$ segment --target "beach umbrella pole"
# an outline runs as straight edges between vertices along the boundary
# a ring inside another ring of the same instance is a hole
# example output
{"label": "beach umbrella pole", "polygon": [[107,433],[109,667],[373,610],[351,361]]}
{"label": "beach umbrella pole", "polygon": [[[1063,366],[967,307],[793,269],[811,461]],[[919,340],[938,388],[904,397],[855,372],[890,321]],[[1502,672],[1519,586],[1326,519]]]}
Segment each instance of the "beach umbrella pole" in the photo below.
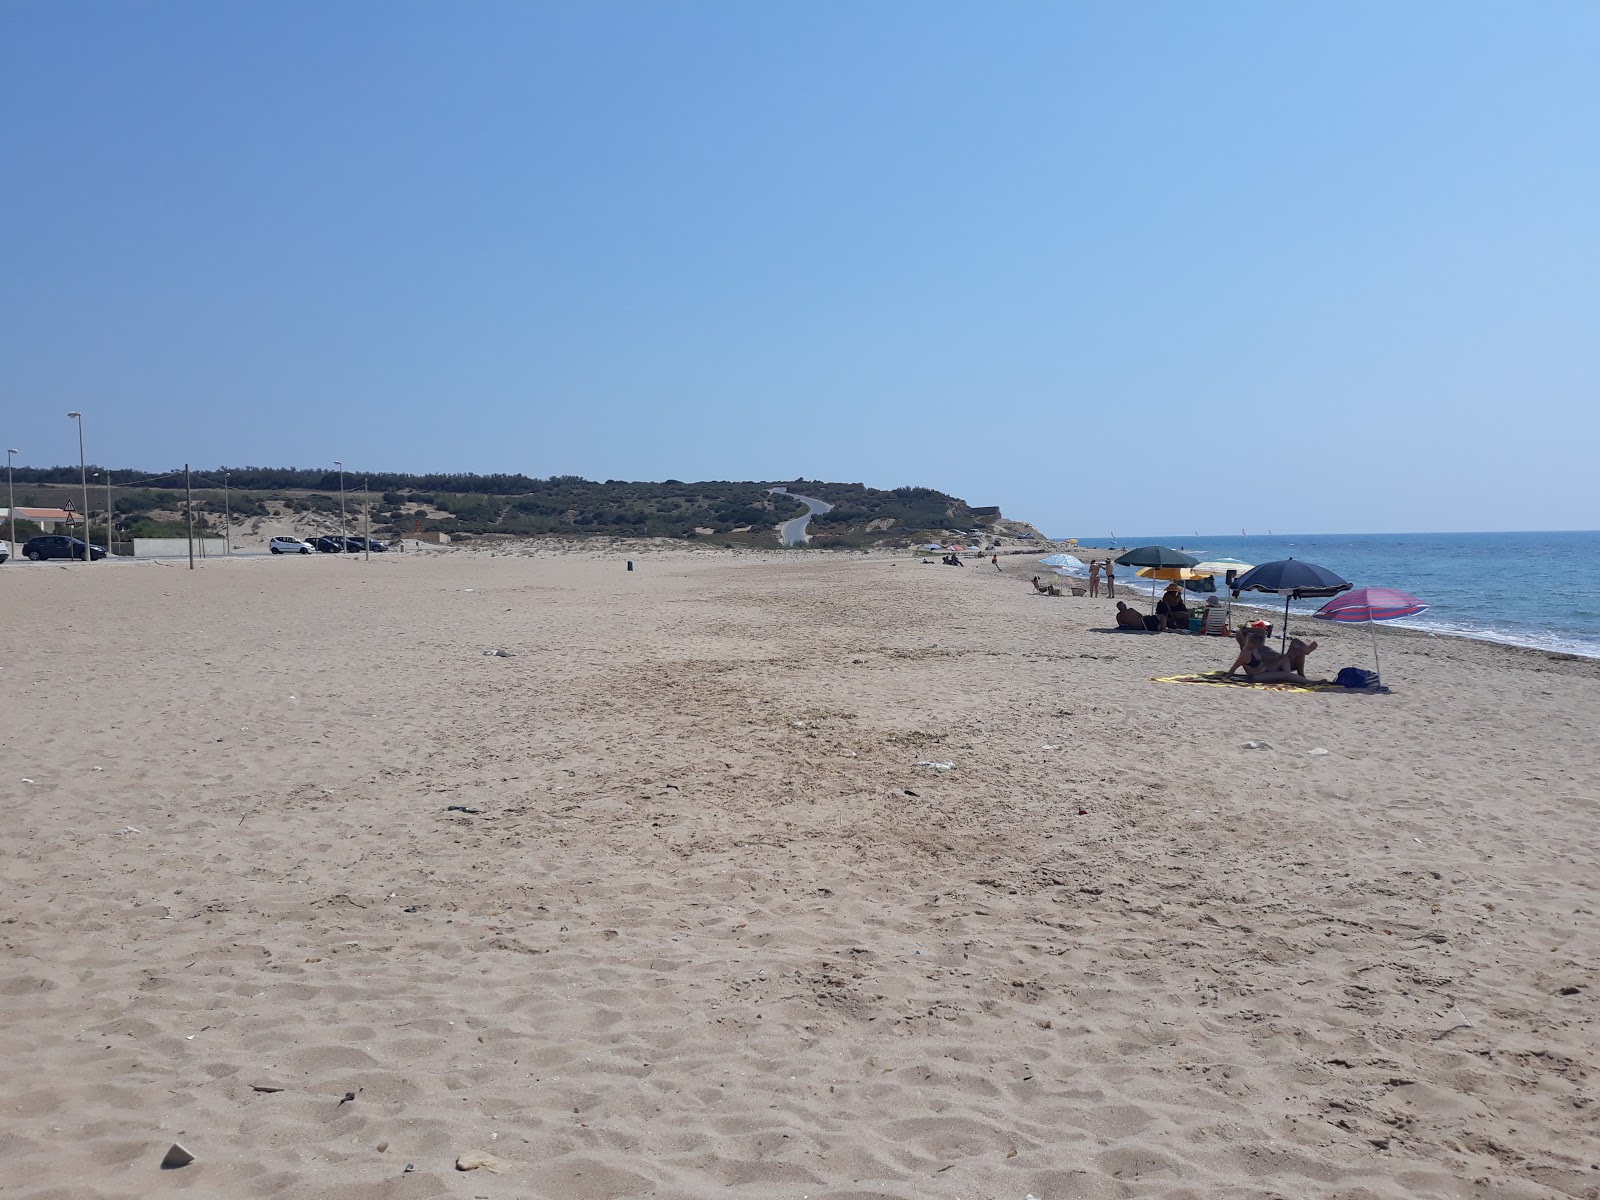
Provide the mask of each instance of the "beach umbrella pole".
{"label": "beach umbrella pole", "polygon": [[1283,623],[1283,628],[1281,632],[1280,653],[1286,652],[1287,632],[1287,628],[1289,616],[1289,605],[1291,596],[1286,593],[1285,602],[1285,607]]}
{"label": "beach umbrella pole", "polygon": [[1381,668],[1379,660],[1378,644],[1376,637],[1376,623],[1369,617],[1368,623],[1374,652],[1375,670],[1375,675],[1378,676],[1378,683],[1381,684]]}

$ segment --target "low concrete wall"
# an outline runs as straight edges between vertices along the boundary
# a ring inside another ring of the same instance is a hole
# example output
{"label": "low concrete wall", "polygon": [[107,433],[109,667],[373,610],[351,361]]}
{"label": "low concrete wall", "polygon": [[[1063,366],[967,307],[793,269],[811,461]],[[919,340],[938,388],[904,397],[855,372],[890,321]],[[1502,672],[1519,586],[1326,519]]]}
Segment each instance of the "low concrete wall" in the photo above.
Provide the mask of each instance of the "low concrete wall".
{"label": "low concrete wall", "polygon": [[[170,557],[188,557],[188,538],[134,538],[133,543],[133,555],[136,559]],[[227,546],[225,539],[211,538],[196,538],[194,542],[195,557],[221,557],[225,555]]]}

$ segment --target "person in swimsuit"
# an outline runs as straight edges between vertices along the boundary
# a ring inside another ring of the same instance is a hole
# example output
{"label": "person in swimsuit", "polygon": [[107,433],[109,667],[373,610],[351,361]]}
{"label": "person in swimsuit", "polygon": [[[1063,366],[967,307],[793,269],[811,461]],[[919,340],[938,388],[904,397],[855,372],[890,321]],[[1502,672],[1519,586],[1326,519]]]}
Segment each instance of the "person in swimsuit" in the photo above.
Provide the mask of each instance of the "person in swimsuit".
{"label": "person in swimsuit", "polygon": [[1266,642],[1266,634],[1255,632],[1248,635],[1244,647],[1227,673],[1231,676],[1242,667],[1248,680],[1253,683],[1286,682],[1305,685],[1327,681],[1312,681],[1291,667],[1289,656],[1271,649]]}
{"label": "person in swimsuit", "polygon": [[1105,566],[1106,575],[1107,593],[1108,598],[1115,598],[1115,586],[1114,565],[1111,560],[1107,560]]}
{"label": "person in swimsuit", "polygon": [[1090,565],[1089,578],[1089,596],[1093,598],[1099,595],[1100,586],[1101,564],[1099,560],[1093,560]]}
{"label": "person in swimsuit", "polygon": [[1133,629],[1143,631],[1146,627],[1144,615],[1120,601],[1117,604],[1117,625],[1121,628]]}

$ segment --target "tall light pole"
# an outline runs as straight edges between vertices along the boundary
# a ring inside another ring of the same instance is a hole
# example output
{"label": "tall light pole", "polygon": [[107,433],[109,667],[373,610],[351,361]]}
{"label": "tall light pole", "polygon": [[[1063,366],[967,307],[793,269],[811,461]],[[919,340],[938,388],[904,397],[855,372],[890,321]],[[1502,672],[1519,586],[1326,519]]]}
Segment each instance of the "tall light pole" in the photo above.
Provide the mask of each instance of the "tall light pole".
{"label": "tall light pole", "polygon": [[84,560],[86,564],[93,560],[88,540],[88,511],[89,507],[86,465],[84,454],[84,446],[82,412],[71,411],[67,413],[68,418],[76,420],[80,445],[80,471],[83,497],[84,545]]}
{"label": "tall light pole", "polygon": [[224,471],[224,494],[225,516],[225,553],[231,557],[231,511],[228,494],[229,472]]}
{"label": "tall light pole", "polygon": [[16,554],[16,532],[15,528],[16,520],[13,475],[13,458],[19,451],[13,448],[7,450],[8,500],[8,515],[10,523],[10,553],[13,558]]}
{"label": "tall light pole", "polygon": [[345,552],[348,548],[345,542],[346,526],[345,492],[344,485],[344,475],[342,461],[335,459],[335,464],[339,471],[340,503],[341,518],[340,523],[340,545],[339,549],[341,553]]}

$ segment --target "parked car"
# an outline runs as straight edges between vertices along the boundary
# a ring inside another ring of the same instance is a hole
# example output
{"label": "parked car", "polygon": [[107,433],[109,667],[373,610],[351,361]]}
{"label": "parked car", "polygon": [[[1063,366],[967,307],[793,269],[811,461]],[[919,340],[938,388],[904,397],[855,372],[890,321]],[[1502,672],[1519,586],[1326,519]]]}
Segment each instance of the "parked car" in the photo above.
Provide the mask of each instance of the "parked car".
{"label": "parked car", "polygon": [[298,538],[283,536],[275,536],[269,540],[269,549],[272,554],[294,553],[299,554],[309,554],[313,551],[311,546]]}
{"label": "parked car", "polygon": [[[23,545],[22,552],[24,557],[36,562],[50,559],[61,558],[82,560],[85,555],[85,543],[79,539],[63,535],[41,535],[30,539]],[[103,559],[106,553],[105,548],[98,546],[88,546],[91,562]]]}
{"label": "parked car", "polygon": [[361,536],[356,536],[347,539],[353,551],[369,549],[373,552],[385,552],[388,548],[387,544],[376,538],[368,538]]}
{"label": "parked car", "polygon": [[324,553],[341,553],[345,548],[342,538],[331,536],[323,536],[312,539],[310,544],[318,551]]}
{"label": "parked car", "polygon": [[9,556],[9,549],[4,546],[0,546],[0,564],[2,564],[8,560]]}

